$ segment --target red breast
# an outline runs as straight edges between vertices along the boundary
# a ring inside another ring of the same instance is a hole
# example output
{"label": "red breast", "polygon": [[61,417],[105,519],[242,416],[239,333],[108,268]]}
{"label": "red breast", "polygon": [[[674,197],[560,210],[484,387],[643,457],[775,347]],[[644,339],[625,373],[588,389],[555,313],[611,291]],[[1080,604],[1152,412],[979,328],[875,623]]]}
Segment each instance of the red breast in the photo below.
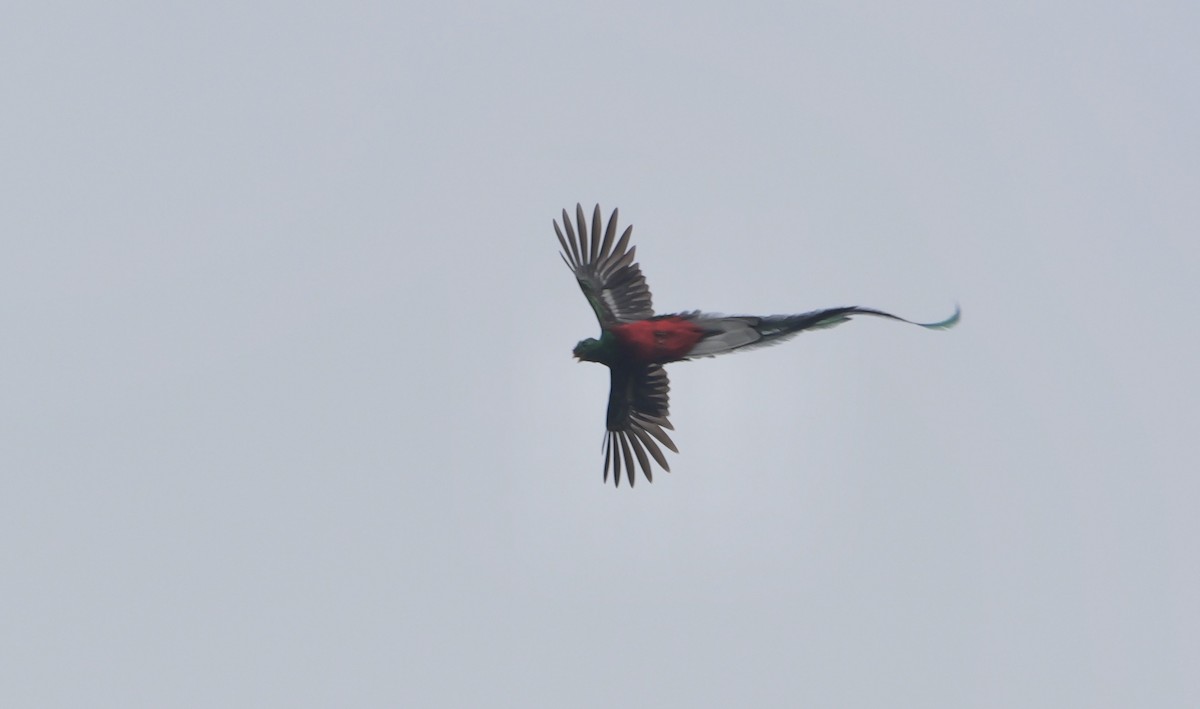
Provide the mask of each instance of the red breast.
{"label": "red breast", "polygon": [[679,317],[666,317],[659,319],[644,320],[615,326],[612,330],[624,348],[634,360],[643,363],[664,363],[683,359],[703,336],[703,330],[689,320]]}

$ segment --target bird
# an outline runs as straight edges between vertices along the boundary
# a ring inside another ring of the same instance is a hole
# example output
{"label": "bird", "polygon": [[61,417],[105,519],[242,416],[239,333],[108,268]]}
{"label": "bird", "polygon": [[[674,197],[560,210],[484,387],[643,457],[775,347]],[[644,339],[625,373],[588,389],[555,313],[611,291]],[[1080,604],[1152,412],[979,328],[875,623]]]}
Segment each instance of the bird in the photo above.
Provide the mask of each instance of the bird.
{"label": "bird", "polygon": [[574,226],[566,209],[562,209],[562,226],[554,219],[554,228],[562,250],[560,256],[571,270],[600,324],[600,337],[579,340],[572,353],[581,362],[596,362],[610,368],[610,384],[603,451],[605,456],[603,480],[606,484],[610,473],[619,488],[623,469],[630,488],[636,481],[635,458],[648,482],[654,482],[650,457],[666,472],[671,471],[662,447],[678,454],[678,449],[667,432],[675,430],[669,419],[669,379],[663,365],[778,344],[804,331],[833,327],[859,315],[885,318],[933,330],[946,330],[957,324],[962,314],[957,304],[953,315],[939,322],[919,323],[877,309],[854,306],[832,307],[798,314],[761,316],[739,315],[730,316],[694,311],[654,315],[652,297],[630,242],[632,224],[617,237],[619,209],[614,209],[605,224],[599,203],[595,206],[589,226],[581,204],[576,205]]}

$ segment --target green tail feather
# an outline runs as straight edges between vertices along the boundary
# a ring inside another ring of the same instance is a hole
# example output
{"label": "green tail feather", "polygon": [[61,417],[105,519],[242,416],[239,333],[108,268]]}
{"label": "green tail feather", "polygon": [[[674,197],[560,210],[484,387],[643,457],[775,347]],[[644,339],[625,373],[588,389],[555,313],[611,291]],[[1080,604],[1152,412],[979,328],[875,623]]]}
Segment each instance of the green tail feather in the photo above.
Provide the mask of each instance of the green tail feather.
{"label": "green tail feather", "polygon": [[919,323],[876,309],[853,306],[824,309],[796,315],[756,316],[720,316],[696,312],[682,314],[704,330],[704,336],[688,354],[689,358],[711,356],[739,350],[767,346],[782,342],[805,330],[829,328],[848,321],[854,316],[865,315],[885,318],[935,330],[946,330],[957,324],[961,317],[961,310],[957,304],[954,313],[944,320],[930,323]]}
{"label": "green tail feather", "polygon": [[933,323],[913,323],[928,329],[940,330],[944,330],[952,328],[959,322],[961,315],[961,310],[960,305],[956,304],[954,313],[948,319]]}

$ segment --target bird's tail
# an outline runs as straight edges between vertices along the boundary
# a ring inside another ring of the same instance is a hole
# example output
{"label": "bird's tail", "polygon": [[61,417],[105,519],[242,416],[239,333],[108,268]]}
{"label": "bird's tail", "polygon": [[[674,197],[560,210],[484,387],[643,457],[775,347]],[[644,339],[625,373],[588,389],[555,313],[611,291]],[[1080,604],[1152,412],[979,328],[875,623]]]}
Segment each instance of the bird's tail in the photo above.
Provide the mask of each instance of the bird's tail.
{"label": "bird's tail", "polygon": [[959,320],[962,311],[957,307],[951,316],[941,321],[930,323],[917,323],[880,310],[852,306],[818,310],[795,315],[753,316],[722,316],[694,313],[684,315],[705,331],[700,341],[688,353],[688,358],[711,356],[739,350],[772,345],[782,342],[806,330],[832,327],[847,321],[856,315],[867,315],[886,318],[930,329],[941,330],[952,328]]}

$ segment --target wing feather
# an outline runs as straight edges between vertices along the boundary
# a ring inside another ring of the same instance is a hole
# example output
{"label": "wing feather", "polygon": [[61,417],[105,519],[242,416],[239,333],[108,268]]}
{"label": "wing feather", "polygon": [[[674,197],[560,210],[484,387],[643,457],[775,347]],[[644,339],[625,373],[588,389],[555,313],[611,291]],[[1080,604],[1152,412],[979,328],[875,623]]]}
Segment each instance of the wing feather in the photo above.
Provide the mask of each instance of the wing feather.
{"label": "wing feather", "polygon": [[[669,472],[669,465],[664,455],[661,450],[650,435],[645,429],[638,429],[634,428],[633,432],[640,441],[642,445],[662,468]],[[647,477],[652,480],[649,471],[647,471]]]}
{"label": "wing feather", "polygon": [[658,444],[678,453],[677,448],[664,429],[672,428],[669,421],[669,379],[661,365],[619,365],[611,368],[611,386],[606,426],[607,430],[604,478],[607,482],[609,471],[613,471],[614,483],[619,486],[621,478],[621,464],[623,459],[626,478],[630,485],[634,485],[637,469],[634,464],[635,457],[648,481],[653,482],[651,458],[666,471],[670,471],[666,458]]}
{"label": "wing feather", "polygon": [[[573,262],[578,263],[580,259],[579,251],[576,244],[576,235],[571,222],[568,217],[565,208],[562,212],[563,227],[566,231],[570,248],[570,252]],[[557,231],[557,222],[555,225]]]}
{"label": "wing feather", "polygon": [[627,478],[631,487],[633,486],[636,474],[636,470],[633,464],[633,459],[630,450],[630,442],[627,435],[619,432],[617,435],[625,461],[626,473]]}
{"label": "wing feather", "polygon": [[574,273],[581,289],[595,312],[602,327],[653,317],[652,297],[639,265],[635,261],[636,249],[628,246],[633,227],[627,227],[614,246],[612,241],[617,232],[618,210],[614,209],[606,225],[603,220],[599,205],[594,208],[590,226],[581,205],[577,203],[574,225],[566,209],[562,210],[562,227],[556,219],[554,226],[562,251],[561,256]]}
{"label": "wing feather", "polygon": [[604,474],[604,482],[607,482],[612,452],[612,440],[614,435],[610,432],[606,434],[604,448],[605,455]]}
{"label": "wing feather", "polygon": [[[632,429],[633,436],[626,434],[626,439],[635,453],[642,470],[648,481],[653,482],[652,476],[653,472],[649,464],[643,443],[641,440],[641,435],[636,435],[642,433],[637,429]],[[634,482],[634,477],[631,475],[629,480],[631,487]]]}
{"label": "wing feather", "polygon": [[598,262],[598,249],[601,241],[600,236],[602,229],[602,219],[599,205],[597,204],[594,209],[593,214],[591,233],[591,244],[589,262],[594,263]]}

